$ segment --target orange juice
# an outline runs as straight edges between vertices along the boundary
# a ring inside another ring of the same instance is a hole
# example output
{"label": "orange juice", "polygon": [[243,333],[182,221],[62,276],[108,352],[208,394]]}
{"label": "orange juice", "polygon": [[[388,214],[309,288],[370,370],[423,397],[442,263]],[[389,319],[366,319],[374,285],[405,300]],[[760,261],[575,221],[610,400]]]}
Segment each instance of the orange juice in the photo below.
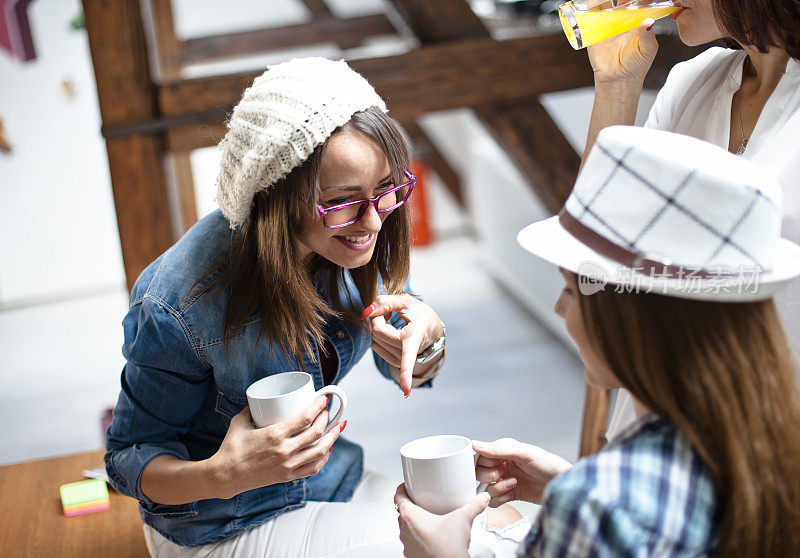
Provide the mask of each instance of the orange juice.
{"label": "orange juice", "polygon": [[575,10],[572,2],[568,2],[559,7],[559,16],[566,35],[571,45],[577,50],[638,27],[647,18],[657,19],[679,11],[682,8],[672,5],[668,2],[656,2],[659,6],[638,6],[634,5],[602,10]]}

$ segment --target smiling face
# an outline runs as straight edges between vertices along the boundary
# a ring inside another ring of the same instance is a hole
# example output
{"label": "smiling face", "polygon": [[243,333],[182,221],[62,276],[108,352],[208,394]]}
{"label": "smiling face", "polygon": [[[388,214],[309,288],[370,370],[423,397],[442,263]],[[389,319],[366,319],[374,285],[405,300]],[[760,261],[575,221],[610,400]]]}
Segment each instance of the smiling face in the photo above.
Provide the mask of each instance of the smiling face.
{"label": "smiling face", "polygon": [[713,4],[714,0],[679,0],[679,4],[684,8],[675,18],[677,23],[681,41],[690,46],[701,45],[725,37],[725,32],[720,28],[714,15]]}
{"label": "smiling face", "polygon": [[587,383],[594,386],[607,389],[622,387],[620,383],[600,354],[596,351],[589,341],[582,314],[575,276],[560,269],[565,281],[565,285],[554,307],[555,311],[564,321],[568,334],[577,345],[580,357],[585,366],[585,375]]}
{"label": "smiling face", "polygon": [[[319,177],[320,188],[318,203],[324,208],[351,201],[373,197],[394,185],[390,165],[379,145],[367,135],[357,130],[348,129],[336,133],[327,140],[324,148]],[[311,255],[316,254],[343,268],[351,269],[368,264],[373,254],[377,236],[388,213],[379,214],[374,206],[370,206],[362,218],[350,225],[335,229],[324,228],[322,217],[316,212],[304,212],[299,242],[301,257],[305,260]]]}

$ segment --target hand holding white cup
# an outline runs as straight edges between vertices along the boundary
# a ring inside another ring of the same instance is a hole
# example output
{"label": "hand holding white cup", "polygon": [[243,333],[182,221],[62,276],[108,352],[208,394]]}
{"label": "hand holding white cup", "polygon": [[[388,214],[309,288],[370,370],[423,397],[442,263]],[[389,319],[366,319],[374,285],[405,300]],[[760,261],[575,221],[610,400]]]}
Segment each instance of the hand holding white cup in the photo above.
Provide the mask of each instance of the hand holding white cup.
{"label": "hand holding white cup", "polygon": [[259,428],[269,426],[296,416],[311,404],[316,397],[331,394],[339,398],[339,409],[329,422],[323,434],[329,432],[339,421],[347,405],[347,398],[343,389],[335,385],[328,385],[315,392],[312,375],[304,372],[292,371],[268,376],[251,384],[247,389],[246,393],[254,425]]}
{"label": "hand holding white cup", "polygon": [[410,498],[415,504],[432,513],[441,515],[446,514],[467,504],[476,494],[486,489],[487,484],[483,483],[477,486],[475,467],[478,456],[472,448],[471,439],[462,436],[448,435],[440,435],[418,439],[404,445],[400,451],[406,490]]}

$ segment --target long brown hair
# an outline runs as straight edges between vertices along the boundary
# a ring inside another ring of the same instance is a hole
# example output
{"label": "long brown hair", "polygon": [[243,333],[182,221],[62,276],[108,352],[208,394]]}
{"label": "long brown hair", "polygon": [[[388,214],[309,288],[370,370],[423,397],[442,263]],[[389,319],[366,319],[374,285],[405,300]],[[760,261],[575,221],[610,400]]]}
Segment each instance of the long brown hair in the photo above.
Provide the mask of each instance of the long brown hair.
{"label": "long brown hair", "polygon": [[785,49],[792,58],[800,60],[800,2],[796,0],[713,0],[712,3],[715,17],[721,29],[723,29],[731,40],[725,40],[728,47],[739,48],[739,44],[752,46],[763,53],[774,47]]}
{"label": "long brown hair", "polygon": [[800,556],[800,399],[791,352],[773,300],[741,303],[724,303],[686,300],[654,294],[602,292],[590,296],[580,295],[580,305],[589,341],[606,361],[623,386],[652,411],[674,423],[687,437],[712,472],[718,492],[720,527],[716,556]]}
{"label": "long brown hair", "polygon": [[[344,288],[346,270],[316,255],[309,267],[299,260],[297,240],[302,229],[302,213],[313,210],[319,194],[319,178],[322,160],[325,155],[325,144],[321,144],[303,164],[297,167],[268,191],[257,194],[249,216],[231,245],[229,275],[222,287],[230,287],[230,300],[223,324],[223,340],[227,346],[256,311],[260,320],[261,338],[266,338],[271,351],[274,342],[302,365],[303,353],[316,360],[308,333],[314,338],[321,349],[324,345],[322,328],[326,318],[338,313],[351,323],[360,324],[360,310],[377,296],[379,276],[387,293],[394,294],[403,292],[409,271],[410,243],[409,205],[405,204],[387,216],[377,237],[373,256],[368,264],[349,271],[357,291],[358,300],[354,300],[354,294]],[[407,136],[398,123],[376,108],[355,113],[351,120],[336,131],[357,130],[375,140],[386,156],[395,181],[404,181],[403,171],[409,167],[410,145]],[[327,289],[332,304],[327,303],[315,289],[315,278],[326,271],[328,276]]]}

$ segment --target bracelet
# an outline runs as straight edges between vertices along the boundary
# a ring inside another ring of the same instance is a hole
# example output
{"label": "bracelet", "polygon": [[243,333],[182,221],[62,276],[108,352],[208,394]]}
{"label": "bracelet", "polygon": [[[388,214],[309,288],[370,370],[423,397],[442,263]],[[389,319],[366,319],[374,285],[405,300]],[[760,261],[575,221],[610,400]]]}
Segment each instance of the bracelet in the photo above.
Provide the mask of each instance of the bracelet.
{"label": "bracelet", "polygon": [[424,375],[420,376],[412,376],[412,387],[417,387],[431,379],[437,375],[441,369],[445,361],[446,351],[442,350],[439,357],[438,362],[427,371]]}
{"label": "bracelet", "polygon": [[445,349],[446,337],[445,327],[443,323],[442,328],[442,334],[440,338],[427,348],[417,355],[417,359],[416,360],[417,364],[424,364],[431,361],[441,353]]}

